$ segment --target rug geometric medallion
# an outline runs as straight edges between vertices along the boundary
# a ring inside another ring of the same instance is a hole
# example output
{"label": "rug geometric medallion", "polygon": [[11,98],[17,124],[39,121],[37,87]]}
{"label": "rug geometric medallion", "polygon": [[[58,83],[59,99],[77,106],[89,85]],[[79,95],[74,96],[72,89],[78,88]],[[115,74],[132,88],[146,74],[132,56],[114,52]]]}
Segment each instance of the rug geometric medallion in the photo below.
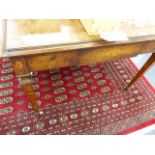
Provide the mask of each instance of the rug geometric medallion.
{"label": "rug geometric medallion", "polygon": [[85,135],[104,134],[108,135],[115,134],[124,134],[131,130],[133,130],[145,124],[155,120],[155,92],[154,90],[144,77],[143,77],[127,91],[123,89],[130,81],[136,73],[138,71],[129,59],[123,59],[118,61],[103,63],[93,65],[91,64],[79,67],[75,66],[49,70],[35,73],[32,80],[36,95],[37,103],[43,114],[37,114],[33,111],[32,106],[29,102],[17,80],[9,59],[5,58],[0,60],[0,135],[13,134],[21,135],[24,134],[38,134],[42,135],[47,134],[61,135],[68,134]]}

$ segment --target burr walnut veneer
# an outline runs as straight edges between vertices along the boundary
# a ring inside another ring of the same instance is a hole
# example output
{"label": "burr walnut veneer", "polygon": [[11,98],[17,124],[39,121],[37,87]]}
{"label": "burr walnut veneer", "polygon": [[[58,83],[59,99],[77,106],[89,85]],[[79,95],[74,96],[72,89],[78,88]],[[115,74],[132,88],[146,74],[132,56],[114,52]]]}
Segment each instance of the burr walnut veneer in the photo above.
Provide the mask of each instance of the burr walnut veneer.
{"label": "burr walnut veneer", "polygon": [[10,58],[12,63],[15,71],[18,78],[20,78],[20,82],[22,85],[26,94],[30,101],[33,105],[34,110],[37,111],[39,110],[36,104],[35,94],[31,85],[31,72],[44,70],[53,68],[57,68],[61,67],[70,66],[76,65],[76,66],[94,63],[109,61],[126,57],[136,56],[137,54],[148,53],[154,51],[155,47],[155,40],[134,40],[134,42],[120,43],[97,43],[92,46],[88,47],[87,47],[83,45],[82,44],[77,47],[74,47],[74,45],[70,47],[49,48],[39,49],[35,49],[34,53],[32,49],[30,52],[23,51],[11,52],[6,56]]}

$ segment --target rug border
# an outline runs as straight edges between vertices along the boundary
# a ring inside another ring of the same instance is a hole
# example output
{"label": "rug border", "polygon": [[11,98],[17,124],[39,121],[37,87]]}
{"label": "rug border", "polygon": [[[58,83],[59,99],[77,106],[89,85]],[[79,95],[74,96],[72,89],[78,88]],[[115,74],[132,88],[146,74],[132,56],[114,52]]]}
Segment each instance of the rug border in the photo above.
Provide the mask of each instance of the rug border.
{"label": "rug border", "polygon": [[[117,135],[126,135],[139,130],[151,125],[155,124],[155,119],[154,119],[152,120],[151,120],[147,122],[146,122],[134,127],[124,131],[117,133]],[[147,77],[142,76],[142,77],[152,90],[155,94],[155,89],[151,84],[146,78]],[[136,70],[136,71],[140,70],[138,68],[130,58],[128,59],[131,64]]]}

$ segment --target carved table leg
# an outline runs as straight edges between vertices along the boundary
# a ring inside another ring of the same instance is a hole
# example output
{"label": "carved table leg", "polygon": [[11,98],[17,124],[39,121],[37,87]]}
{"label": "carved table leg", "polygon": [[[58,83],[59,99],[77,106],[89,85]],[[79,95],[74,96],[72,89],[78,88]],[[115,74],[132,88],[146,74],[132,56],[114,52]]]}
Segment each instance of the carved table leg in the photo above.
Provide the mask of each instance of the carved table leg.
{"label": "carved table leg", "polygon": [[153,53],[146,63],[144,65],[138,72],[136,75],[128,85],[125,89],[126,90],[134,84],[144,73],[155,61],[155,53]]}
{"label": "carved table leg", "polygon": [[32,105],[33,109],[35,112],[39,112],[39,107],[37,106],[35,93],[32,86],[31,81],[30,75],[30,71],[27,64],[26,59],[22,57],[18,57],[20,58],[11,58],[11,61],[15,71],[17,78],[21,79],[19,81],[22,86],[23,89],[29,100]]}

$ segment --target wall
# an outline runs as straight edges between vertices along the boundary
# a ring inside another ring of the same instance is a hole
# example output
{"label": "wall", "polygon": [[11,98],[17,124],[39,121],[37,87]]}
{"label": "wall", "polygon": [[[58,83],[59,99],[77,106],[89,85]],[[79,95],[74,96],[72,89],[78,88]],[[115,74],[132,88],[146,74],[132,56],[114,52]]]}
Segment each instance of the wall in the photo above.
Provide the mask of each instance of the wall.
{"label": "wall", "polygon": [[[140,55],[136,57],[131,58],[131,59],[139,69],[141,68],[151,55],[152,54],[142,54],[144,55]],[[144,75],[149,81],[153,86],[155,89],[155,62],[145,73]]]}

